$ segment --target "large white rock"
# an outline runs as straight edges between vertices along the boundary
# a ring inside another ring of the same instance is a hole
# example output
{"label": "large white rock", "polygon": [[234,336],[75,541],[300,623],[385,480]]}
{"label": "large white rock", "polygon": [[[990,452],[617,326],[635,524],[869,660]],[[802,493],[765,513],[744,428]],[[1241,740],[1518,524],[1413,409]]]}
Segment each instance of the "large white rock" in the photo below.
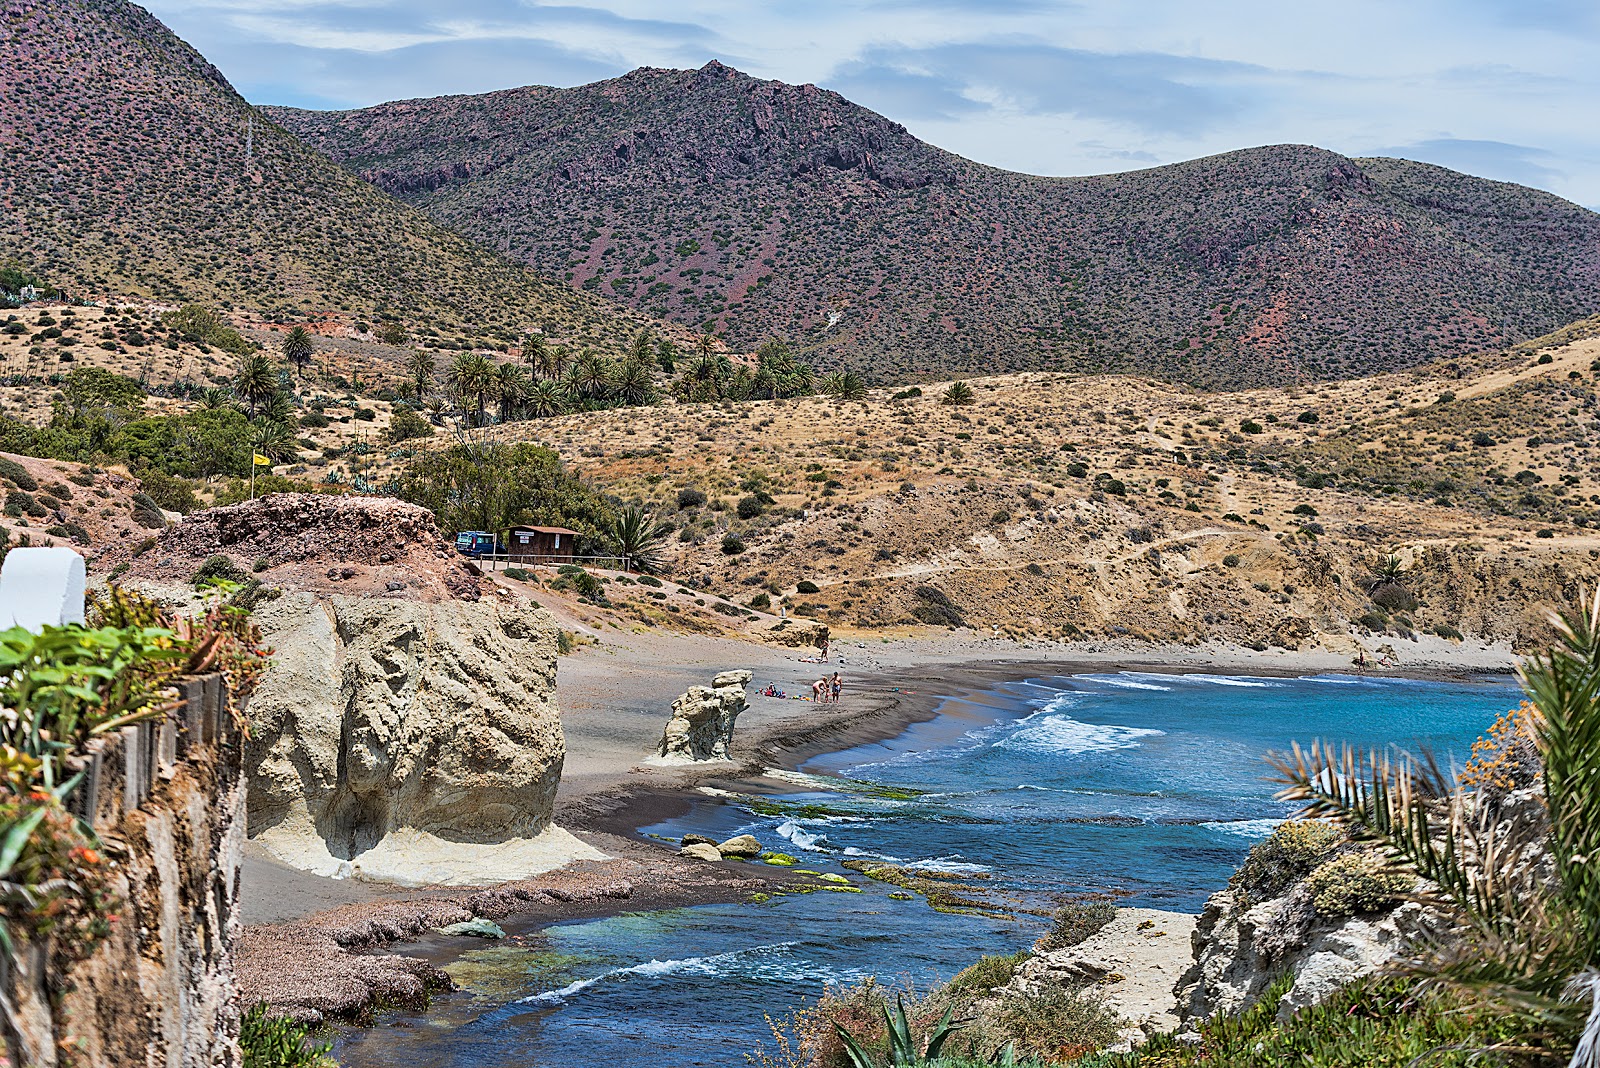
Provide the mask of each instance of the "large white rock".
{"label": "large white rock", "polygon": [[0,630],[20,625],[37,634],[45,627],[84,622],[86,571],[84,559],[71,548],[58,547],[18,547],[9,551],[0,570]]}
{"label": "large white rock", "polygon": [[749,671],[735,670],[718,673],[710,687],[694,686],[673,702],[671,718],[666,726],[656,760],[669,763],[730,759],[731,742],[736,718],[749,707],[744,689],[754,676]]}
{"label": "large white rock", "polygon": [[523,877],[599,853],[553,825],[552,810],[565,753],[555,695],[556,629],[541,612],[519,606],[458,602],[437,603],[289,593],[256,609],[255,617],[277,654],[248,708],[253,725],[249,762],[249,836],[292,866],[327,875],[365,877],[406,883],[482,884]]}

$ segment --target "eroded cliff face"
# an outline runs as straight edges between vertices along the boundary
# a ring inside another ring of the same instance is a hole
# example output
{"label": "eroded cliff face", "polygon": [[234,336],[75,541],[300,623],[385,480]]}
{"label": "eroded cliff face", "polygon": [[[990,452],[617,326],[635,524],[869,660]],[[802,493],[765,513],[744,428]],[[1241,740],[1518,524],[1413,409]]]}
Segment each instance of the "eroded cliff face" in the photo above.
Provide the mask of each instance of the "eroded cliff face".
{"label": "eroded cliff face", "polygon": [[1293,983],[1282,996],[1277,1010],[1280,1018],[1321,1001],[1352,981],[1378,971],[1397,957],[1419,936],[1445,934],[1442,917],[1412,901],[1391,909],[1359,915],[1328,918],[1315,914],[1303,883],[1280,897],[1242,908],[1235,890],[1222,890],[1210,896],[1191,936],[1195,959],[1175,988],[1179,1011],[1188,1026],[1211,1016],[1237,1013],[1255,1004],[1278,978],[1293,973]]}
{"label": "eroded cliff face", "polygon": [[277,656],[251,703],[253,734],[249,748],[249,835],[288,864],[322,874],[375,878],[408,883],[474,884],[524,877],[575,859],[600,855],[551,823],[565,750],[554,694],[557,633],[542,611],[516,605],[364,599],[300,592],[287,594],[257,609],[256,618]]}

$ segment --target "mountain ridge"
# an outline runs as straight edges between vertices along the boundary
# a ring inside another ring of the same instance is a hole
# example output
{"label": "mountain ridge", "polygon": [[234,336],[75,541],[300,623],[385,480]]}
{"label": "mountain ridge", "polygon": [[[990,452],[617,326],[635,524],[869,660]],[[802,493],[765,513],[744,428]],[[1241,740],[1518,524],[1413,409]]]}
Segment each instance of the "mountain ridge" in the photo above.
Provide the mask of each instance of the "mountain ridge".
{"label": "mountain ridge", "polygon": [[581,287],[616,297],[651,315],[717,327],[739,349],[782,335],[827,363],[857,362],[883,375],[1039,367],[1152,373],[1216,386],[1365,373],[1507,345],[1590,313],[1600,301],[1600,216],[1550,194],[1402,160],[1356,160],[1313,146],[1266,146],[1122,174],[1074,177],[1027,176],[974,162],[914,138],[905,127],[821,87],[758,80],[715,62],[693,71],[648,68],[576,88],[526,87],[478,95],[411,99],[341,113],[265,108],[284,127],[347,168],[422,209],[439,222]]}
{"label": "mountain ridge", "polygon": [[407,325],[513,336],[536,326],[557,337],[620,339],[642,322],[635,313],[537,276],[448,230],[326,160],[270,121],[236,93],[219,70],[143,8],[118,0],[66,0],[48,5],[12,0],[0,9],[0,44],[20,61],[0,65],[0,200],[10,208],[0,220],[0,259],[12,260],[76,292],[202,301],[291,316],[329,311],[400,320]]}

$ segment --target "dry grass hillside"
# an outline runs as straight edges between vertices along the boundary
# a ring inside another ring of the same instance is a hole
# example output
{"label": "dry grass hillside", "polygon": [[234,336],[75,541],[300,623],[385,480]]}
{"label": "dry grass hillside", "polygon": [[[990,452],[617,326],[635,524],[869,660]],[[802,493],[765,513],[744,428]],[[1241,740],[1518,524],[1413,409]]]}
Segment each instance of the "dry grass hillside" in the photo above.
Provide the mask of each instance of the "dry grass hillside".
{"label": "dry grass hillside", "polygon": [[[865,635],[950,626],[1016,638],[1347,645],[1351,634],[1393,644],[1415,634],[1528,642],[1543,633],[1543,605],[1568,598],[1600,572],[1600,438],[1595,428],[1600,316],[1526,345],[1361,380],[1216,394],[1128,377],[1029,373],[967,380],[968,403],[945,403],[946,383],[868,392],[860,403],[826,398],[622,408],[493,426],[491,437],[550,445],[606,495],[642,503],[672,526],[665,585],[607,573],[598,599],[581,585],[541,571],[501,587],[534,592],[577,627],[661,627],[692,632],[763,631],[783,612]],[[103,366],[146,384],[145,414],[192,412],[238,371],[239,357],[163,330],[159,308],[129,304],[108,308],[26,307],[0,328],[0,414],[44,424],[71,368]],[[387,441],[406,353],[352,327],[326,327],[297,394],[299,459],[273,469],[321,488],[384,490],[418,452],[454,442],[446,426],[424,439]],[[10,523],[33,534],[82,516],[32,514],[25,492]],[[111,508],[121,525],[86,531],[94,545],[140,533],[125,502]],[[271,324],[240,323],[270,354],[282,338]],[[240,490],[220,477],[198,486],[202,504]]]}
{"label": "dry grass hillside", "polygon": [[[623,498],[639,498],[674,525],[674,588],[716,592],[767,617],[781,605],[847,632],[896,632],[926,626],[967,627],[1017,638],[1205,641],[1291,647],[1320,642],[1346,648],[1351,633],[1398,642],[1418,633],[1526,642],[1545,631],[1544,606],[1570,597],[1600,570],[1600,439],[1593,430],[1600,340],[1578,329],[1579,340],[1318,387],[1207,394],[1133,379],[1036,373],[971,380],[972,403],[942,404],[939,385],[914,396],[874,390],[862,404],[820,398],[593,413],[497,428],[501,437],[552,444],[578,469]],[[655,592],[612,588],[613,599],[641,601]]]}

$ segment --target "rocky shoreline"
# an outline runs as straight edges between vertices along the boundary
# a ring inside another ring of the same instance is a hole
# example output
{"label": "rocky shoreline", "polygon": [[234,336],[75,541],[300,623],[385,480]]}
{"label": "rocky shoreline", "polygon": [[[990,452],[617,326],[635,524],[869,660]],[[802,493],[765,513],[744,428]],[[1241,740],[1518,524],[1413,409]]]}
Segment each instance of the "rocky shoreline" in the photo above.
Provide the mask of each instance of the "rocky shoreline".
{"label": "rocky shoreline", "polygon": [[[305,1020],[370,1023],[376,1004],[420,1008],[433,990],[449,989],[449,979],[429,960],[393,951],[398,945],[428,946],[433,957],[446,958],[473,941],[435,933],[439,927],[475,918],[514,921],[520,930],[554,922],[634,911],[741,900],[794,880],[783,868],[681,857],[638,830],[680,815],[704,795],[699,787],[777,794],[797,787],[763,775],[770,768],[794,770],[816,756],[897,737],[912,725],[935,718],[944,704],[1019,678],[1108,670],[1239,673],[1288,676],[1329,669],[1330,665],[1208,661],[1141,663],[1136,656],[1117,661],[1039,657],[1013,647],[1010,656],[983,662],[855,670],[845,707],[823,713],[806,704],[795,714],[741,732],[727,761],[662,768],[635,767],[615,776],[611,784],[563,799],[562,823],[612,859],[579,862],[534,878],[484,888],[397,888],[348,885],[362,900],[246,928],[235,959],[243,998]],[[1484,665],[1454,671],[1443,665],[1389,674],[1427,678],[1454,678],[1487,673]],[[1167,1010],[1153,1003],[1128,1016],[1158,1017]],[[1166,955],[1185,938],[1161,944]],[[1191,950],[1184,944],[1181,955],[1187,965]]]}

